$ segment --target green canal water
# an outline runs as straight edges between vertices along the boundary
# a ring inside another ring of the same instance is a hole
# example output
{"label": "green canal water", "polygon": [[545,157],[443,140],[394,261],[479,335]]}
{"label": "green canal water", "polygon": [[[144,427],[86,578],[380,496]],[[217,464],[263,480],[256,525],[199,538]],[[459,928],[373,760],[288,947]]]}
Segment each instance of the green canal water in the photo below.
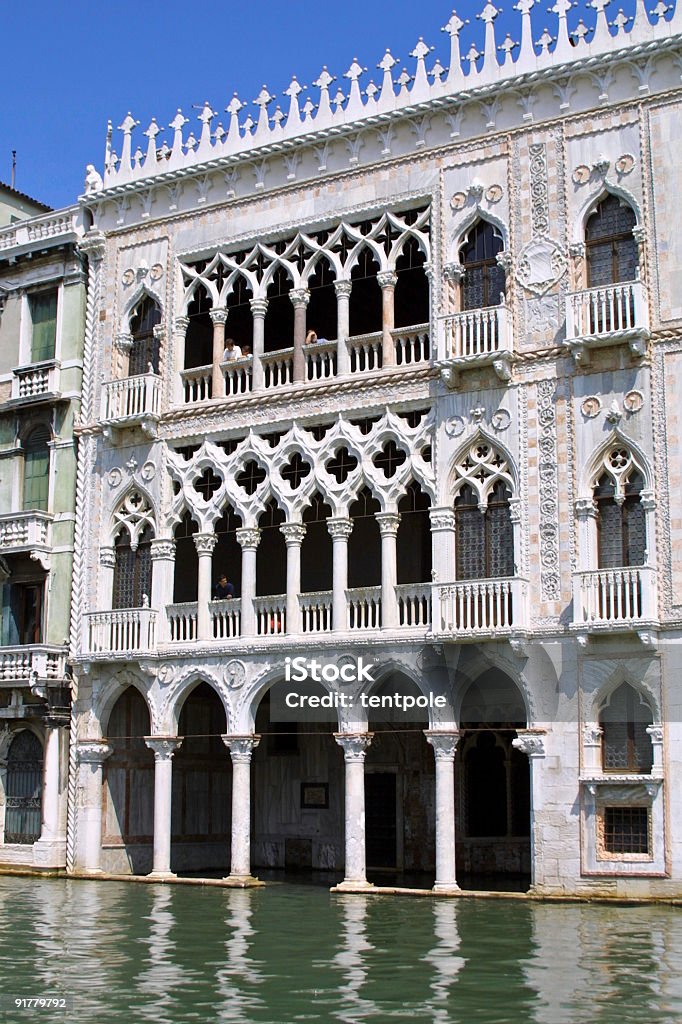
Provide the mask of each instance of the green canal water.
{"label": "green canal water", "polygon": [[[295,1022],[434,1022],[438,1024],[581,1024],[654,1024],[682,1022],[682,910],[664,906],[617,907],[567,904],[533,904],[515,900],[447,900],[389,897],[334,896],[322,887],[277,885],[251,890],[0,877],[1,1014],[4,1021],[51,1020],[83,1024],[213,1022],[241,1024],[291,1024]],[[70,1002],[66,1010],[14,1010],[11,999],[19,997],[63,996]]]}

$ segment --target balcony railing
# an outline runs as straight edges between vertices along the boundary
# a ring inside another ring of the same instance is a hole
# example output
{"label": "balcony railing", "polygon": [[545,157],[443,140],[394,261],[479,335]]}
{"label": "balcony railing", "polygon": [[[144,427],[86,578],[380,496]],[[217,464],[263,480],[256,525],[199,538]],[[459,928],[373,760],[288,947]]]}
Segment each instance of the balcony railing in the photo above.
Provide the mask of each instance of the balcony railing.
{"label": "balcony railing", "polygon": [[226,396],[230,396],[246,394],[250,392],[252,388],[252,378],[253,360],[250,356],[244,358],[231,360],[223,363],[222,366],[223,377],[225,382],[225,392]]}
{"label": "balcony railing", "polygon": [[504,304],[461,312],[440,318],[443,358],[440,363],[442,375],[448,385],[454,386],[459,371],[470,366],[491,365],[500,379],[506,381],[510,379],[513,353],[513,341],[511,312]]}
{"label": "balcony railing", "polygon": [[161,377],[153,373],[147,373],[104,383],[102,393],[102,422],[112,424],[138,423],[148,419],[158,419],[160,412]]}
{"label": "balcony railing", "polygon": [[656,618],[656,570],[651,566],[638,566],[595,570],[577,573],[574,577],[574,625],[579,626],[613,628],[637,628],[643,624],[653,622]]}
{"label": "balcony railing", "polygon": [[525,626],[526,620],[525,600],[526,596],[526,581],[518,577],[463,581],[433,585],[434,617],[433,630],[435,634],[455,636],[462,638],[471,637],[506,635]]}
{"label": "balcony railing", "polygon": [[183,388],[183,400],[185,404],[191,404],[208,400],[212,397],[212,365],[182,370],[180,374]]}
{"label": "balcony railing", "polygon": [[85,613],[84,621],[84,651],[91,654],[109,653],[148,652],[154,648],[155,638],[156,611],[147,607]]}
{"label": "balcony railing", "polygon": [[78,208],[72,208],[58,213],[52,212],[25,220],[0,231],[0,251],[15,246],[28,246],[32,243],[39,242],[47,243],[54,240],[54,244],[63,244],[64,241],[76,239],[80,233],[77,223],[78,213]]}
{"label": "balcony railing", "polygon": [[53,518],[52,514],[37,509],[23,512],[7,513],[0,516],[0,548],[4,553],[40,549],[47,550],[51,543],[51,525]]}
{"label": "balcony railing", "polygon": [[241,636],[241,599],[231,598],[224,600],[210,602],[209,607],[213,627],[212,632],[214,639],[219,640],[230,639]]}
{"label": "balcony railing", "polygon": [[641,280],[627,282],[597,287],[569,294],[566,299],[566,344],[575,351],[580,351],[580,346],[611,344],[621,340],[628,341],[634,354],[643,355],[644,343],[649,334],[648,304],[644,285]]}
{"label": "balcony railing", "polygon": [[431,584],[405,584],[396,586],[396,594],[398,605],[398,621],[401,626],[410,627],[429,627],[431,623]]}
{"label": "balcony railing", "polygon": [[289,385],[293,383],[293,347],[266,354],[261,357],[264,385],[265,389],[271,389]]}
{"label": "balcony railing", "polygon": [[337,341],[325,341],[305,346],[304,352],[306,367],[306,381],[316,381],[335,377],[337,373]]}
{"label": "balcony railing", "polygon": [[397,366],[427,362],[430,358],[430,343],[429,324],[424,324],[413,328],[409,330],[399,329],[392,331],[395,350],[395,361]]}
{"label": "balcony railing", "polygon": [[40,679],[54,680],[63,679],[65,675],[67,654],[65,650],[47,645],[23,645],[21,646],[9,646],[0,648],[0,682],[27,682],[36,676]]}
{"label": "balcony railing", "polygon": [[168,626],[168,637],[170,642],[175,643],[193,642],[197,637],[197,602],[188,603],[175,603],[167,606],[166,611]]}
{"label": "balcony railing", "polygon": [[360,630],[377,629],[381,628],[381,587],[370,587],[368,588],[354,588],[346,591],[347,601],[347,621],[348,629],[353,631]]}
{"label": "balcony railing", "polygon": [[60,364],[54,360],[41,362],[13,368],[12,399],[27,402],[31,400],[42,399],[59,394],[60,372]]}
{"label": "balcony railing", "polygon": [[303,633],[311,633],[330,632],[332,628],[332,592],[317,592],[299,595],[299,605],[301,612],[301,623]]}
{"label": "balcony railing", "polygon": [[258,636],[274,636],[286,633],[286,595],[278,595],[255,598],[253,603],[256,616],[257,632]]}
{"label": "balcony railing", "polygon": [[348,338],[349,364],[351,373],[365,373],[376,371],[382,367],[382,332],[376,332]]}

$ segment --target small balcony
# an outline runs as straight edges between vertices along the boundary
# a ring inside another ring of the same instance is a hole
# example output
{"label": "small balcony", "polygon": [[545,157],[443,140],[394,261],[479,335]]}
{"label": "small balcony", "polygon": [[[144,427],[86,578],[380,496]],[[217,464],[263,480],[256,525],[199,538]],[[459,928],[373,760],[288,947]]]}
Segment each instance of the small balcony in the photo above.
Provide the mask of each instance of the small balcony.
{"label": "small balcony", "polygon": [[22,683],[27,685],[37,681],[59,681],[65,678],[67,652],[63,648],[47,645],[0,646],[0,683]]}
{"label": "small balcony", "polygon": [[28,405],[55,402],[61,398],[60,387],[60,365],[58,361],[51,359],[45,361],[33,363],[12,369],[13,375],[11,397],[11,403],[18,405]]}
{"label": "small balcony", "polygon": [[105,426],[119,428],[138,426],[151,436],[155,435],[156,427],[160,414],[161,377],[153,373],[148,373],[108,382],[103,385],[101,421]]}
{"label": "small balcony", "polygon": [[576,362],[588,362],[590,349],[622,343],[627,343],[632,354],[637,357],[644,356],[649,335],[649,320],[646,290],[641,280],[627,282],[592,288],[569,294],[566,299],[566,345],[571,351]]}
{"label": "small balcony", "polygon": [[461,641],[507,637],[525,629],[527,624],[527,581],[518,577],[463,581],[433,585],[433,601],[434,609],[433,634],[444,639],[451,638]]}
{"label": "small balcony", "polygon": [[25,553],[48,568],[51,545],[51,527],[54,515],[43,511],[32,510],[0,515],[0,550],[5,554],[16,554]]}
{"label": "small balcony", "polygon": [[121,655],[152,652],[155,647],[156,611],[147,607],[90,612],[84,616],[84,654],[108,654]]}
{"label": "small balcony", "polygon": [[583,634],[605,632],[637,632],[644,641],[648,643],[648,630],[657,625],[656,570],[651,566],[638,566],[585,571],[574,574],[573,599],[573,630]]}
{"label": "small balcony", "polygon": [[442,348],[445,357],[439,362],[442,378],[449,388],[457,387],[459,374],[462,370],[483,366],[491,366],[501,381],[506,382],[511,379],[513,356],[513,338],[511,313],[506,305],[500,305],[471,310],[440,318],[439,323],[442,334]]}

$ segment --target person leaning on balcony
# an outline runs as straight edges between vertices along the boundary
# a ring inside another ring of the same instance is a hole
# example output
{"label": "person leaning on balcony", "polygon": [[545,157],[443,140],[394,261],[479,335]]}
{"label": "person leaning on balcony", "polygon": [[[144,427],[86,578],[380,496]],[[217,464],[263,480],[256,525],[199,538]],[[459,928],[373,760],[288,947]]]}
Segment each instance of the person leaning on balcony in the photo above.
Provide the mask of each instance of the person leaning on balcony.
{"label": "person leaning on balcony", "polygon": [[218,583],[215,585],[213,594],[214,600],[222,600],[232,598],[235,596],[235,588],[233,584],[227,580],[227,576],[223,573],[219,578]]}
{"label": "person leaning on balcony", "polygon": [[223,355],[223,362],[238,359],[242,357],[242,351],[240,347],[235,344],[234,339],[230,338],[226,338],[226,346]]}
{"label": "person leaning on balcony", "polygon": [[311,328],[307,333],[305,339],[305,344],[311,344],[324,343],[328,340],[325,338],[319,338],[316,332]]}
{"label": "person leaning on balcony", "polygon": [[242,357],[245,358],[252,358],[252,351],[250,346],[246,345],[241,347]]}

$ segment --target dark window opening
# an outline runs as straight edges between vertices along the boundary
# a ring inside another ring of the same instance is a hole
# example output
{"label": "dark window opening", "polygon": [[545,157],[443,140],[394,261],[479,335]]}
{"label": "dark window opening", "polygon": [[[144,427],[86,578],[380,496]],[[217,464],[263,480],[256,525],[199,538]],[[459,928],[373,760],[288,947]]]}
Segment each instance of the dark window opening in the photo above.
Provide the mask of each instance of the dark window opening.
{"label": "dark window opening", "polygon": [[196,492],[202,495],[205,501],[210,501],[212,496],[221,486],[223,482],[221,477],[215,474],[212,468],[208,467],[198,479],[194,481],[193,487]]}
{"label": "dark window opening", "polygon": [[323,339],[332,340],[337,339],[337,299],[334,284],[334,273],[326,259],[320,259],[308,281],[310,296],[307,312],[307,328],[315,331],[319,340]]}
{"label": "dark window opening", "polygon": [[303,511],[302,520],[306,530],[301,550],[301,593],[332,591],[333,568],[332,540],[327,527],[327,520],[331,515],[331,508],[317,492],[312,498],[310,505]]}
{"label": "dark window opening", "polygon": [[650,736],[646,731],[653,721],[651,710],[648,705],[641,700],[637,691],[627,684],[622,684],[612,695],[607,705],[602,708],[600,715],[600,724],[602,728],[602,758],[603,770],[607,772],[628,772],[649,774],[653,766],[653,750]]}
{"label": "dark window opening", "polygon": [[129,358],[128,376],[133,376],[150,372],[159,374],[160,354],[160,343],[154,332],[154,328],[160,323],[161,313],[157,305],[151,298],[147,297],[139,305],[133,315],[130,324],[130,328],[133,340]]}
{"label": "dark window opening", "polygon": [[587,221],[585,233],[588,287],[593,287],[634,280],[637,275],[638,255],[637,246],[633,233],[636,223],[635,215],[631,207],[614,195],[610,194],[601,201]]}
{"label": "dark window opening", "polygon": [[187,314],[189,321],[186,334],[184,367],[187,369],[199,366],[206,366],[212,364],[213,348],[213,326],[210,315],[212,302],[204,288],[200,286],[195,290],[193,298],[188,307]]}
{"label": "dark window opening", "polygon": [[649,855],[650,851],[649,834],[649,810],[645,807],[630,807],[617,806],[603,808],[603,852],[613,854],[638,854]]}
{"label": "dark window opening", "polygon": [[348,584],[350,588],[379,586],[381,582],[381,542],[379,526],[375,516],[380,510],[380,504],[365,487],[360,493],[356,501],[350,506],[349,515],[354,525],[348,541]]}
{"label": "dark window opening", "polygon": [[187,511],[180,522],[175,528],[174,537],[176,545],[175,557],[173,601],[177,603],[197,601],[198,592],[198,555],[193,537],[198,531],[198,526],[192,518],[191,514]]}
{"label": "dark window opening", "polygon": [[284,511],[279,508],[274,498],[268,504],[257,522],[261,530],[256,560],[256,592],[258,596],[281,595],[286,593],[286,544],[285,539],[279,528],[286,518]]}
{"label": "dark window opening", "polygon": [[609,568],[644,565],[646,561],[646,528],[645,511],[641,501],[641,493],[644,483],[641,474],[634,470],[624,487],[625,497],[624,501],[617,501],[615,487],[612,478],[605,472],[597,482],[594,492],[598,513],[598,559],[600,568]]}
{"label": "dark window opening", "polygon": [[398,328],[427,323],[430,321],[430,295],[429,282],[424,269],[426,257],[415,238],[408,238],[396,263],[397,282],[395,291],[394,306],[395,327]]}
{"label": "dark window opening", "polygon": [[466,271],[462,280],[462,310],[470,310],[499,305],[502,300],[505,289],[505,271],[497,262],[496,257],[503,249],[503,241],[499,233],[489,222],[479,220],[470,230],[460,251],[460,260]]}
{"label": "dark window opening", "polygon": [[251,348],[253,341],[253,322],[250,301],[253,296],[247,281],[240,274],[233,283],[232,290],[227,297],[225,304],[228,311],[226,326],[226,337],[231,337],[239,348],[244,352],[244,346]]}
{"label": "dark window opening", "polygon": [[397,548],[397,584],[422,583],[431,583],[432,557],[432,549],[429,513],[430,499],[421,489],[418,483],[412,481],[398,506],[398,511],[401,517],[396,540]]}
{"label": "dark window opening", "polygon": [[383,449],[374,456],[373,463],[376,467],[381,469],[386,478],[390,478],[394,476],[400,466],[405,462],[407,457],[405,452],[401,449],[397,447],[394,441],[390,440],[384,445]]}
{"label": "dark window opening", "polygon": [[341,484],[345,482],[348,476],[358,466],[358,460],[349,451],[345,446],[338,449],[332,458],[326,464],[326,468],[328,472],[336,477],[337,483]]}
{"label": "dark window opening", "polygon": [[369,248],[365,247],[360,252],[358,261],[351,271],[352,288],[349,309],[349,331],[351,337],[382,331],[382,293],[376,276],[380,268]]}
{"label": "dark window opening", "polygon": [[214,588],[223,572],[233,586],[235,591],[234,596],[239,597],[241,593],[241,575],[242,549],[237,539],[236,532],[242,525],[241,517],[228,505],[219,521],[215,524],[215,533],[217,541],[212,558],[213,579],[212,584]]}
{"label": "dark window opening", "polygon": [[514,575],[513,527],[511,520],[509,501],[510,494],[505,484],[499,480],[490,492],[486,509],[480,510],[476,493],[470,485],[466,484],[461,488],[455,500],[456,537],[456,576],[458,580],[510,577]]}
{"label": "dark window opening", "polygon": [[310,474],[311,470],[309,463],[304,460],[299,453],[294,453],[286,466],[282,467],[281,474],[282,478],[288,482],[292,490],[297,490],[300,486],[303,480]]}
{"label": "dark window opening", "polygon": [[32,844],[40,838],[41,824],[43,762],[43,750],[40,742],[34,734],[25,729],[16,734],[10,745],[7,760],[6,792],[5,799],[6,806],[4,842],[12,844]]}
{"label": "dark window opening", "polygon": [[112,608],[140,608],[150,603],[152,577],[151,544],[154,532],[148,524],[139,538],[137,548],[133,551],[130,541],[130,533],[123,527],[115,539],[115,558]]}
{"label": "dark window opening", "polygon": [[293,347],[294,329],[294,308],[289,296],[293,284],[282,266],[277,266],[267,290],[268,307],[264,323],[264,352],[272,352]]}
{"label": "dark window opening", "polygon": [[245,464],[243,471],[235,477],[236,482],[247,494],[252,495],[266,478],[266,471],[254,461],[251,460]]}

